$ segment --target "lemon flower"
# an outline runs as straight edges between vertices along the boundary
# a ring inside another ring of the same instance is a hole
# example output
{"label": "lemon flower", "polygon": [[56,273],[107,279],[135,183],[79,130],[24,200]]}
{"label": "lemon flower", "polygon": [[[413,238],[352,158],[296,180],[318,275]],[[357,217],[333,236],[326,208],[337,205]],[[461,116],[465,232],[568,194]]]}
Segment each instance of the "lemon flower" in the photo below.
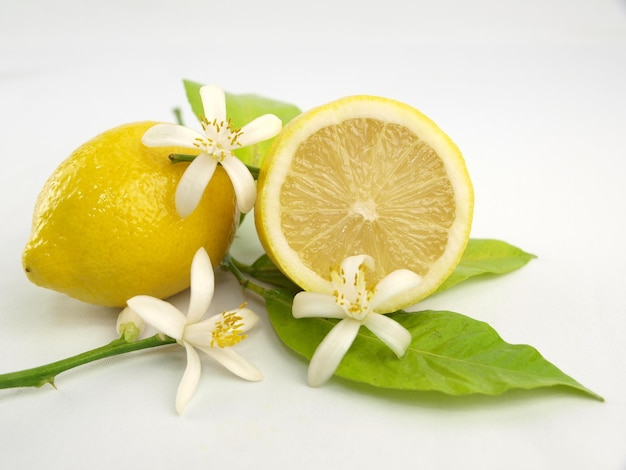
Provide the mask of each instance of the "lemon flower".
{"label": "lemon flower", "polygon": [[421,282],[421,277],[412,271],[401,269],[394,271],[383,278],[373,287],[367,284],[366,270],[374,270],[374,259],[366,255],[358,255],[345,258],[338,269],[331,269],[332,295],[313,292],[300,292],[294,297],[292,313],[295,318],[315,317],[340,319],[319,345],[313,355],[308,370],[308,385],[313,386],[320,386],[331,377],[352,344],[361,326],[365,326],[390,348],[399,358],[403,356],[411,341],[411,334],[398,322],[376,311],[378,307],[395,296],[415,287]]}
{"label": "lemon flower", "polygon": [[142,295],[136,296],[127,301],[128,307],[138,314],[145,322],[176,341],[186,349],[187,357],[187,365],[178,389],[176,400],[176,410],[181,414],[197,388],[201,372],[200,357],[196,349],[202,351],[216,360],[229,370],[240,377],[252,381],[260,381],[263,377],[260,371],[231,348],[247,336],[244,333],[254,326],[260,318],[251,310],[243,307],[202,319],[210,304],[214,293],[214,274],[210,259],[204,248],[200,248],[194,256],[191,267],[191,283],[189,308],[186,316],[169,303],[154,297]]}
{"label": "lemon flower", "polygon": [[255,119],[240,129],[234,128],[230,119],[226,119],[225,92],[218,87],[210,85],[200,88],[200,95],[205,115],[201,119],[203,133],[181,125],[171,124],[158,124],[150,128],[142,137],[142,143],[149,147],[175,146],[192,149],[200,149],[201,153],[194,159],[185,171],[178,184],[175,196],[175,203],[177,211],[181,217],[186,217],[192,213],[198,205],[204,192],[212,177],[218,163],[225,169],[233,185],[239,210],[243,213],[249,212],[254,205],[256,197],[256,188],[254,179],[246,165],[233,154],[233,150],[263,141],[273,137],[279,133],[282,127],[281,119],[272,114],[266,114]]}

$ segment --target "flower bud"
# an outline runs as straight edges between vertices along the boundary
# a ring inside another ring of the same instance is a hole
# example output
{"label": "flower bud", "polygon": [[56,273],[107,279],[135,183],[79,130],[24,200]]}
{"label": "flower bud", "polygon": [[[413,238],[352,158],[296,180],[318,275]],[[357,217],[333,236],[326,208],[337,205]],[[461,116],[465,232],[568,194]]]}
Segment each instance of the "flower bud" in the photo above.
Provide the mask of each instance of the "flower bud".
{"label": "flower bud", "polygon": [[121,312],[118,317],[116,326],[118,334],[123,337],[125,341],[130,342],[135,341],[140,335],[144,326],[144,322],[142,318],[130,308],[126,307]]}

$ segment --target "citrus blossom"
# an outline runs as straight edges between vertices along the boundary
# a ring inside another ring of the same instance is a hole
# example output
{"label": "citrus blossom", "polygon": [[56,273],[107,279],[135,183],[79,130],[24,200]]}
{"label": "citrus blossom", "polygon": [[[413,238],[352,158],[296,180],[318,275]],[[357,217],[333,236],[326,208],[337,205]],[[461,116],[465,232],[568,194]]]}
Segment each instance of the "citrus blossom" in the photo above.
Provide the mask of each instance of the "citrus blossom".
{"label": "citrus blossom", "polygon": [[256,324],[259,318],[252,310],[243,307],[202,319],[212,300],[214,292],[214,274],[210,259],[204,249],[200,248],[194,257],[191,268],[191,286],[189,307],[186,315],[169,303],[154,297],[141,295],[128,299],[128,306],[148,324],[175,340],[187,350],[187,365],[178,389],[176,400],[176,410],[181,414],[197,389],[201,372],[201,364],[197,349],[207,354],[239,377],[252,381],[259,381],[264,377],[259,370],[231,348],[246,337],[245,333]]}
{"label": "citrus blossom", "polygon": [[175,199],[177,211],[182,217],[186,217],[195,210],[218,164],[222,166],[229,175],[235,191],[239,210],[243,213],[250,211],[254,205],[256,197],[256,188],[254,179],[245,164],[233,154],[233,150],[272,138],[281,131],[282,123],[279,118],[271,114],[260,116],[241,128],[234,128],[231,121],[226,118],[225,92],[212,84],[199,89],[205,115],[201,118],[202,132],[177,124],[157,124],[144,134],[142,141],[148,147],[177,146],[201,151],[184,173],[177,188]]}
{"label": "citrus blossom", "polygon": [[394,320],[376,311],[379,306],[410,289],[416,287],[421,281],[421,277],[407,269],[400,269],[392,272],[383,278],[374,286],[368,284],[367,273],[375,269],[373,257],[365,255],[347,257],[339,267],[331,270],[332,294],[312,292],[300,292],[295,296],[292,309],[293,316],[297,318],[316,317],[341,319],[319,345],[311,360],[308,371],[308,383],[312,386],[320,386],[331,377],[353,342],[361,326],[365,326],[390,348],[398,357],[402,357],[411,341],[411,335],[404,327]]}

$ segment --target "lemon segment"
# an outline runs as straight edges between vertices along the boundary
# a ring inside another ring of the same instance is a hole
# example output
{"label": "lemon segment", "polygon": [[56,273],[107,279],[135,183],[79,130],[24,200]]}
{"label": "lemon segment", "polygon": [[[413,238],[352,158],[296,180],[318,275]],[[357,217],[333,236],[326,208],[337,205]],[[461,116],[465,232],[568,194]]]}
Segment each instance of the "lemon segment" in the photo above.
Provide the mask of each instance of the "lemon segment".
{"label": "lemon segment", "polygon": [[351,96],[301,114],[286,126],[270,148],[259,175],[255,220],[260,241],[271,259],[284,273],[305,290],[331,293],[330,270],[348,256],[366,254],[374,258],[376,266],[374,282],[400,267],[412,270],[424,278],[419,286],[380,308],[386,313],[415,303],[433,292],[448,276],[458,263],[469,238],[473,209],[473,190],[464,160],[457,146],[426,116],[406,104],[375,96]]}
{"label": "lemon segment", "polygon": [[34,212],[31,235],[22,257],[24,269],[29,279],[37,285],[59,291],[82,301],[107,306],[123,306],[129,298],[141,294],[166,298],[189,287],[191,261],[198,248],[204,247],[215,265],[219,263],[231,245],[238,223],[238,214],[233,187],[225,171],[218,166],[197,210],[187,218],[181,218],[175,210],[174,195],[178,182],[188,163],[172,164],[167,156],[172,153],[189,153],[189,150],[171,147],[147,148],[141,142],[141,136],[156,122],[138,122],[120,126],[98,135],[75,150],[52,174],[39,195]]}

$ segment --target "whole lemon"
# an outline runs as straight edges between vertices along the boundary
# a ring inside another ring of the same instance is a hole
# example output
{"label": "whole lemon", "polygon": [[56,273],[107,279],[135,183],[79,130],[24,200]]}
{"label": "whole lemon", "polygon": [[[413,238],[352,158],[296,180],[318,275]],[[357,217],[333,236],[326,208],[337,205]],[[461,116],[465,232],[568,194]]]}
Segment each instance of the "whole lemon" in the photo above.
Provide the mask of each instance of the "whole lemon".
{"label": "whole lemon", "polygon": [[147,148],[141,142],[141,136],[156,122],[138,122],[120,126],[100,134],[77,149],[55,171],[45,184],[35,206],[31,236],[23,254],[23,267],[29,279],[37,285],[58,291],[85,302],[107,306],[123,306],[131,296],[142,294],[165,298],[188,288],[190,284],[190,265],[195,252],[202,246],[206,249],[214,265],[218,264],[226,254],[233,239],[239,219],[233,187],[223,168],[218,166],[198,208],[188,218],[181,218],[174,208],[174,194],[178,182],[188,163],[172,164],[168,158],[170,153],[189,153],[189,150],[173,148]]}

